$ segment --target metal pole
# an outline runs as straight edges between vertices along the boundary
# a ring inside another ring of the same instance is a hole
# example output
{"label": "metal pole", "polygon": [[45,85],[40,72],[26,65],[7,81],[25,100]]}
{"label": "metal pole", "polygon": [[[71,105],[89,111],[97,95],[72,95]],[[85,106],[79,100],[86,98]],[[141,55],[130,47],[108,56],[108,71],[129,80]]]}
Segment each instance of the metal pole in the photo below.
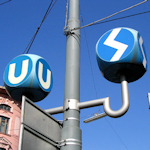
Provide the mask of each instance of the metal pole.
{"label": "metal pole", "polygon": [[72,28],[80,27],[79,14],[79,0],[70,0],[69,11],[68,30],[67,30],[66,34],[67,38],[66,49],[66,61],[65,82],[65,87],[64,104],[63,109],[64,107],[64,117],[62,133],[62,137],[61,139],[62,141],[60,150],[81,150],[82,143],[81,142],[81,131],[79,126],[80,124],[80,111],[77,105],[79,103],[80,99],[80,30],[70,31],[69,29],[74,29]]}

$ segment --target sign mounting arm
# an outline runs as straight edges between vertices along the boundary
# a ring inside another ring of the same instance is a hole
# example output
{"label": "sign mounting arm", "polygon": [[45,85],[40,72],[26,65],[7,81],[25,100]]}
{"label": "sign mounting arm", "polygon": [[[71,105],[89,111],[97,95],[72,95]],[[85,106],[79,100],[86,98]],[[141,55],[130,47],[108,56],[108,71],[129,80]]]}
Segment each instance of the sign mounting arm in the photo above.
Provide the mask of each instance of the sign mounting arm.
{"label": "sign mounting arm", "polygon": [[115,118],[120,117],[126,113],[129,108],[129,97],[128,86],[128,82],[126,80],[125,76],[123,75],[120,77],[121,81],[122,97],[122,106],[119,110],[115,111],[113,111],[110,107],[110,99],[109,97],[104,100],[103,104],[104,110],[106,112],[99,114],[98,114],[88,119],[84,120],[85,123],[88,123],[95,120],[99,119],[108,115],[109,116]]}
{"label": "sign mounting arm", "polygon": [[[90,122],[103,117],[107,116],[107,115],[114,118],[120,117],[126,113],[129,107],[129,100],[128,83],[124,75],[122,75],[120,79],[121,79],[122,96],[122,106],[119,110],[115,111],[113,111],[110,107],[110,99],[109,97],[95,100],[92,100],[90,101],[77,103],[77,107],[80,109],[88,108],[96,106],[104,105],[104,110],[105,112],[101,114],[97,114],[97,115],[83,121],[86,123]],[[63,111],[63,107],[56,107],[58,108],[54,108],[46,110],[45,110],[46,112],[52,114],[50,115],[55,114],[62,113]]]}

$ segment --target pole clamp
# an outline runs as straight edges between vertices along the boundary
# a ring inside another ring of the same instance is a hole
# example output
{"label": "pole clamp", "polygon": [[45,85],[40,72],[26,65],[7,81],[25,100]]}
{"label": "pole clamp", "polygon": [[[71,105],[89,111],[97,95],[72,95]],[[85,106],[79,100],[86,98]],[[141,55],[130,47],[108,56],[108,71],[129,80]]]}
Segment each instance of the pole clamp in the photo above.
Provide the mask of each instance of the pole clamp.
{"label": "pole clamp", "polygon": [[69,117],[63,120],[64,121],[71,120],[75,120],[80,122],[81,121],[77,118],[71,117]]}
{"label": "pole clamp", "polygon": [[72,30],[71,32],[71,28],[72,27],[68,26],[64,28],[63,33],[63,34],[67,36],[73,34]]}
{"label": "pole clamp", "polygon": [[64,111],[69,110],[71,109],[80,111],[79,106],[78,105],[79,101],[75,99],[66,99],[64,103]]}
{"label": "pole clamp", "polygon": [[78,145],[78,146],[82,147],[82,142],[81,141],[76,139],[70,139],[72,138],[60,141],[59,147],[60,147],[68,145]]}

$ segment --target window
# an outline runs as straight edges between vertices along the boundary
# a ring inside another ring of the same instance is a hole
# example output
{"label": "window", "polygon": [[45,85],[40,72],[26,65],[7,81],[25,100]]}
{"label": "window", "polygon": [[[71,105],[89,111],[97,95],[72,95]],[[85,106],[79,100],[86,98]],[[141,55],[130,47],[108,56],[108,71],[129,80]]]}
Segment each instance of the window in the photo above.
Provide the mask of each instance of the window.
{"label": "window", "polygon": [[5,110],[10,111],[10,109],[11,107],[7,105],[3,104],[0,104],[0,109],[4,109]]}
{"label": "window", "polygon": [[8,128],[9,118],[8,118],[1,116],[0,117],[0,132],[7,134]]}

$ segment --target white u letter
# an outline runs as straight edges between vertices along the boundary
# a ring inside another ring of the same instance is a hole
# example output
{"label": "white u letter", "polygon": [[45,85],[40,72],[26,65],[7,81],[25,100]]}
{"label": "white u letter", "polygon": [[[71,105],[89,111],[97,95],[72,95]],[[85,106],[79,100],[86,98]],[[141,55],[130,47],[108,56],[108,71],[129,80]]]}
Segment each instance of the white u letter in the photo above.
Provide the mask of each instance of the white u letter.
{"label": "white u letter", "polygon": [[47,77],[46,82],[44,81],[42,77],[43,71],[43,65],[40,61],[39,63],[38,76],[40,82],[43,87],[43,88],[48,89],[50,87],[51,81],[51,72],[48,68],[47,71]]}
{"label": "white u letter", "polygon": [[28,66],[29,62],[28,58],[26,61],[25,59],[22,63],[22,68],[20,76],[16,77],[15,78],[15,73],[16,63],[10,64],[9,68],[8,79],[10,82],[10,83],[14,84],[18,84],[19,83],[26,77],[28,70]]}

